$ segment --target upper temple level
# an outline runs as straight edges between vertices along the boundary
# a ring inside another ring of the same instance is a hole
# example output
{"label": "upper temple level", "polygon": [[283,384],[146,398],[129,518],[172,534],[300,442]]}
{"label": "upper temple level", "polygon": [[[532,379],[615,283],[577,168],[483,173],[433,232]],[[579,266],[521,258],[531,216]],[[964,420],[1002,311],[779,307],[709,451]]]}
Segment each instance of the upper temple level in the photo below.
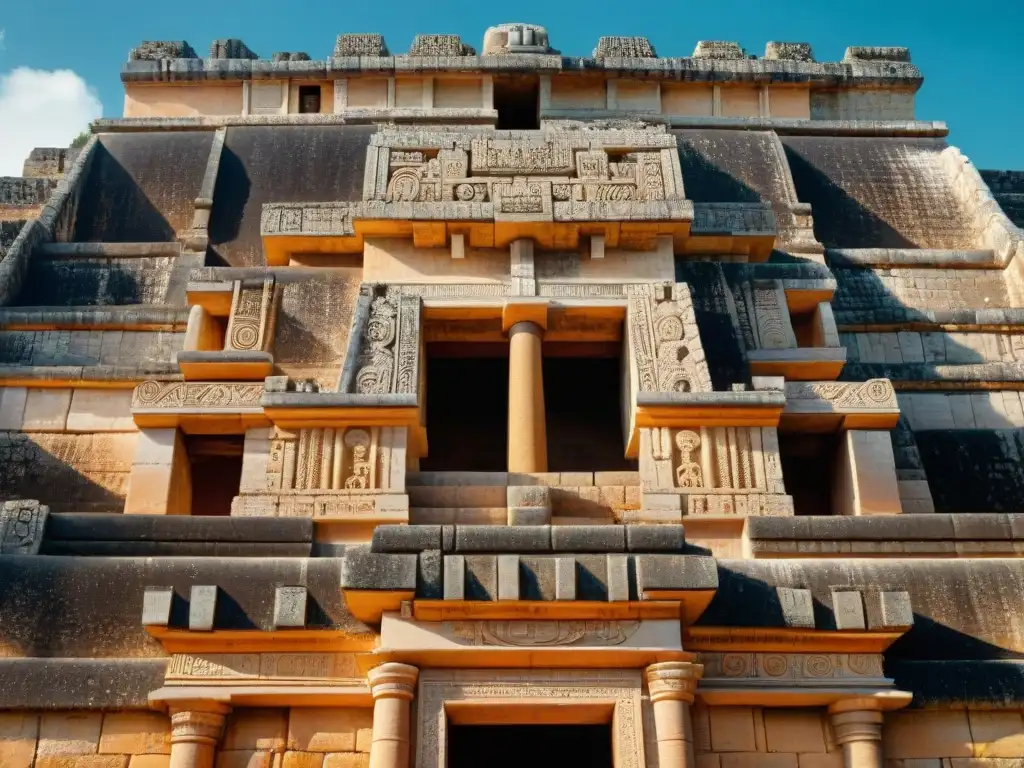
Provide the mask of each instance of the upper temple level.
{"label": "upper temple level", "polygon": [[914,121],[914,98],[924,79],[905,48],[849,46],[841,62],[817,62],[808,43],[768,42],[762,59],[748,53],[735,42],[699,41],[690,56],[659,56],[646,37],[601,36],[590,57],[568,56],[554,48],[545,28],[530,24],[504,24],[487,29],[479,52],[455,35],[416,35],[408,52],[392,54],[380,34],[340,34],[330,55],[318,60],[303,52],[274,53],[272,59],[262,59],[239,39],[216,40],[205,60],[185,41],[144,42],[132,51],[120,74],[125,86],[124,118],[271,116],[305,114],[337,115],[349,122],[384,120],[490,124],[502,128],[537,128],[544,119],[640,117],[665,120],[758,118],[842,121]]}

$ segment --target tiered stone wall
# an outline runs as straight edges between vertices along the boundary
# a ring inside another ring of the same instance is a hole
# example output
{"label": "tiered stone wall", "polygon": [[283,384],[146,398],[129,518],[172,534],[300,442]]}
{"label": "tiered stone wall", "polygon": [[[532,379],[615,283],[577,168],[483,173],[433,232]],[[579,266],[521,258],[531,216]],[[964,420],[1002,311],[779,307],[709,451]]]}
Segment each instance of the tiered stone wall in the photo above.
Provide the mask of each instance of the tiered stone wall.
{"label": "tiered stone wall", "polygon": [[57,712],[8,712],[0,714],[0,764],[5,768],[168,768],[170,753],[170,721],[167,715],[154,712]]}
{"label": "tiered stone wall", "polygon": [[272,709],[240,709],[229,715],[216,763],[217,768],[330,768],[367,768],[372,731],[372,709],[336,708],[304,708]]}
{"label": "tiered stone wall", "polygon": [[757,707],[707,707],[698,703],[692,710],[697,768],[843,768],[841,748],[835,745],[825,709],[768,709]]}
{"label": "tiered stone wall", "polygon": [[887,768],[1012,768],[1024,762],[1024,719],[1020,710],[990,711],[968,710],[926,710],[887,713],[883,730],[883,747]]}

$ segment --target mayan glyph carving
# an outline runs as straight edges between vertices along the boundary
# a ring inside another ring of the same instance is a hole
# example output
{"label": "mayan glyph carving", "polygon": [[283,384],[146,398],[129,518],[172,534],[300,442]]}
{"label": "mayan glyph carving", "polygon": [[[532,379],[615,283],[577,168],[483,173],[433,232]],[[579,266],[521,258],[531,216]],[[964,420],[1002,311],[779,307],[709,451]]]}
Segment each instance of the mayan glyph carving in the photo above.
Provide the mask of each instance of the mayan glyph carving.
{"label": "mayan glyph carving", "polygon": [[234,280],[233,288],[231,310],[225,337],[224,351],[269,351],[273,341],[273,333],[276,320],[277,298],[273,276],[258,281],[244,280]]}
{"label": "mayan glyph carving", "polygon": [[478,622],[453,622],[451,626],[453,636],[476,646],[614,646],[624,644],[640,627],[640,621],[482,621]]}
{"label": "mayan glyph carving", "polygon": [[676,480],[679,487],[701,487],[703,483],[703,475],[699,461],[700,457],[698,450],[701,444],[700,434],[692,430],[681,430],[675,436],[675,443],[680,456],[676,468]]}
{"label": "mayan glyph carving", "polygon": [[405,294],[397,288],[380,285],[364,285],[361,289],[360,305],[355,318],[352,343],[359,346],[350,346],[349,356],[342,372],[340,391],[363,394],[417,393],[420,371],[419,359],[421,324],[421,300],[418,296]]}
{"label": "mayan glyph carving", "polygon": [[649,286],[650,290],[630,296],[627,322],[632,359],[636,372],[639,392],[711,392],[710,376],[705,359],[688,286],[682,283],[674,285],[661,285]]}
{"label": "mayan glyph carving", "polygon": [[246,681],[256,682],[270,680],[333,681],[348,682],[352,684],[362,683],[363,677],[352,654],[330,653],[231,653],[225,654],[174,654],[169,662],[165,679],[170,684],[186,684],[197,678],[207,681],[213,679],[227,679],[235,683]]}
{"label": "mayan glyph carving", "polygon": [[302,429],[292,433],[280,431],[271,442],[270,459],[267,465],[267,488],[286,490],[332,490],[365,491],[382,489],[382,475],[387,478],[390,468],[391,451],[394,441],[394,428],[379,427],[355,428]]}

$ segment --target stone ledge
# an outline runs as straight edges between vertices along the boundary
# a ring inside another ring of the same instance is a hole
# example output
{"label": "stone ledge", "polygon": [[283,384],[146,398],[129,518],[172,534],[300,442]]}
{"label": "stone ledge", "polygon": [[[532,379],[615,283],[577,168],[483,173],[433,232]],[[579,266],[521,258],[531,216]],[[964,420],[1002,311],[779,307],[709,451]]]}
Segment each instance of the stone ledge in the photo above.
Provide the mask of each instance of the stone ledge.
{"label": "stone ledge", "polygon": [[994,362],[962,364],[937,364],[917,363],[897,364],[850,362],[844,368],[840,378],[844,381],[860,381],[876,378],[889,378],[897,390],[936,389],[998,389],[997,383],[1012,383],[1024,381],[1024,362]]}
{"label": "stone ledge", "polygon": [[967,250],[932,249],[838,248],[825,249],[825,255],[830,265],[843,268],[860,267],[903,267],[914,268],[929,267],[946,269],[969,268],[993,269],[1002,267],[997,260],[995,251],[991,249]]}
{"label": "stone ledge", "polygon": [[908,61],[879,60],[858,58],[839,62],[818,62],[790,59],[712,58],[703,56],[658,58],[566,57],[550,54],[510,54],[499,56],[346,56],[314,61],[180,58],[159,60],[130,60],[121,67],[121,80],[125,83],[278,79],[297,77],[335,78],[353,74],[375,74],[386,75],[403,72],[602,72],[607,74],[695,82],[751,82],[808,83],[827,86],[852,85],[894,86],[919,88],[923,81],[920,70]]}
{"label": "stone ledge", "polygon": [[906,308],[902,310],[885,311],[888,321],[879,320],[884,311],[864,310],[835,312],[836,321],[839,332],[864,331],[873,331],[883,328],[895,328],[901,330],[944,330],[948,326],[956,326],[955,330],[1011,330],[1016,326],[1024,326],[1024,309],[1014,308],[986,309],[921,310]]}
{"label": "stone ledge", "polygon": [[312,543],[314,528],[312,520],[296,519],[255,518],[245,521],[244,525],[228,517],[194,517],[190,516],[56,513],[50,515],[45,534],[45,540],[127,542],[208,542],[257,543]]}
{"label": "stone ledge", "polygon": [[13,382],[28,381],[34,386],[47,386],[43,382],[68,382],[69,387],[78,382],[96,382],[105,381],[122,383],[126,386],[132,383],[140,383],[148,379],[158,379],[162,381],[177,381],[182,379],[176,365],[169,362],[135,366],[110,366],[106,365],[88,366],[24,366],[0,364],[0,381],[4,381],[6,386],[14,386]]}
{"label": "stone ledge", "polygon": [[168,663],[168,659],[107,658],[103,659],[51,658],[22,658],[18,659],[0,659],[0,708],[7,710],[27,709],[36,710],[94,710],[149,709],[148,693],[162,686]]}
{"label": "stone ledge", "polygon": [[610,525],[525,526],[447,525],[383,525],[375,528],[370,549],[375,553],[417,553],[433,550],[451,553],[499,552],[504,553],[561,552],[686,553],[683,525]]}
{"label": "stone ledge", "polygon": [[181,255],[182,245],[178,242],[116,243],[70,242],[56,242],[42,244],[35,253],[45,258],[58,259],[91,258],[132,258],[177,257]]}
{"label": "stone ledge", "polygon": [[127,306],[99,307],[88,306],[72,307],[0,307],[0,328],[7,330],[53,329],[67,330],[88,328],[98,330],[184,330],[188,320],[189,310],[172,307],[131,305]]}

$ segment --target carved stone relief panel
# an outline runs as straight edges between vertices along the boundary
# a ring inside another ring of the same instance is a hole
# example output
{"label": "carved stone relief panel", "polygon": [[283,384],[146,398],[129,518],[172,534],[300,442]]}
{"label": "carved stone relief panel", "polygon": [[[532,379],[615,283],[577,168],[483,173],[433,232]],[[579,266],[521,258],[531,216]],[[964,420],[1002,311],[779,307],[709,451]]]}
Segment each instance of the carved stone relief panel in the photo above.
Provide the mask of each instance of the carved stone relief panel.
{"label": "carved stone relief panel", "polygon": [[445,706],[457,702],[471,702],[476,706],[500,707],[512,703],[558,703],[562,706],[589,705],[600,702],[613,705],[613,765],[617,768],[640,768],[645,765],[641,700],[641,670],[574,670],[423,670],[420,675],[417,701],[418,719],[415,765],[419,768],[442,768],[448,764],[447,749],[448,718]]}
{"label": "carved stone relief panel", "polygon": [[689,287],[684,283],[647,286],[648,290],[633,294],[629,297],[627,325],[632,363],[635,367],[639,392],[708,392],[712,390],[710,377],[694,313]]}
{"label": "carved stone relief panel", "polygon": [[790,349],[798,346],[789,311],[784,289],[780,280],[758,280],[737,285],[734,289],[738,317],[746,346],[750,349]]}
{"label": "carved stone relief panel", "polygon": [[270,351],[273,340],[277,306],[277,293],[273,276],[258,281],[234,280],[231,310],[224,345],[224,351]]}
{"label": "carved stone relief panel", "polygon": [[380,284],[364,284],[361,288],[347,357],[342,371],[339,392],[364,394],[417,393],[419,387],[422,314],[422,301],[419,296],[403,292],[399,287]]}
{"label": "carved stone relief panel", "polygon": [[641,428],[639,466],[643,493],[679,494],[682,508],[689,515],[793,515],[792,501],[783,486],[776,428],[746,427],[707,427],[687,429],[657,428]]}

